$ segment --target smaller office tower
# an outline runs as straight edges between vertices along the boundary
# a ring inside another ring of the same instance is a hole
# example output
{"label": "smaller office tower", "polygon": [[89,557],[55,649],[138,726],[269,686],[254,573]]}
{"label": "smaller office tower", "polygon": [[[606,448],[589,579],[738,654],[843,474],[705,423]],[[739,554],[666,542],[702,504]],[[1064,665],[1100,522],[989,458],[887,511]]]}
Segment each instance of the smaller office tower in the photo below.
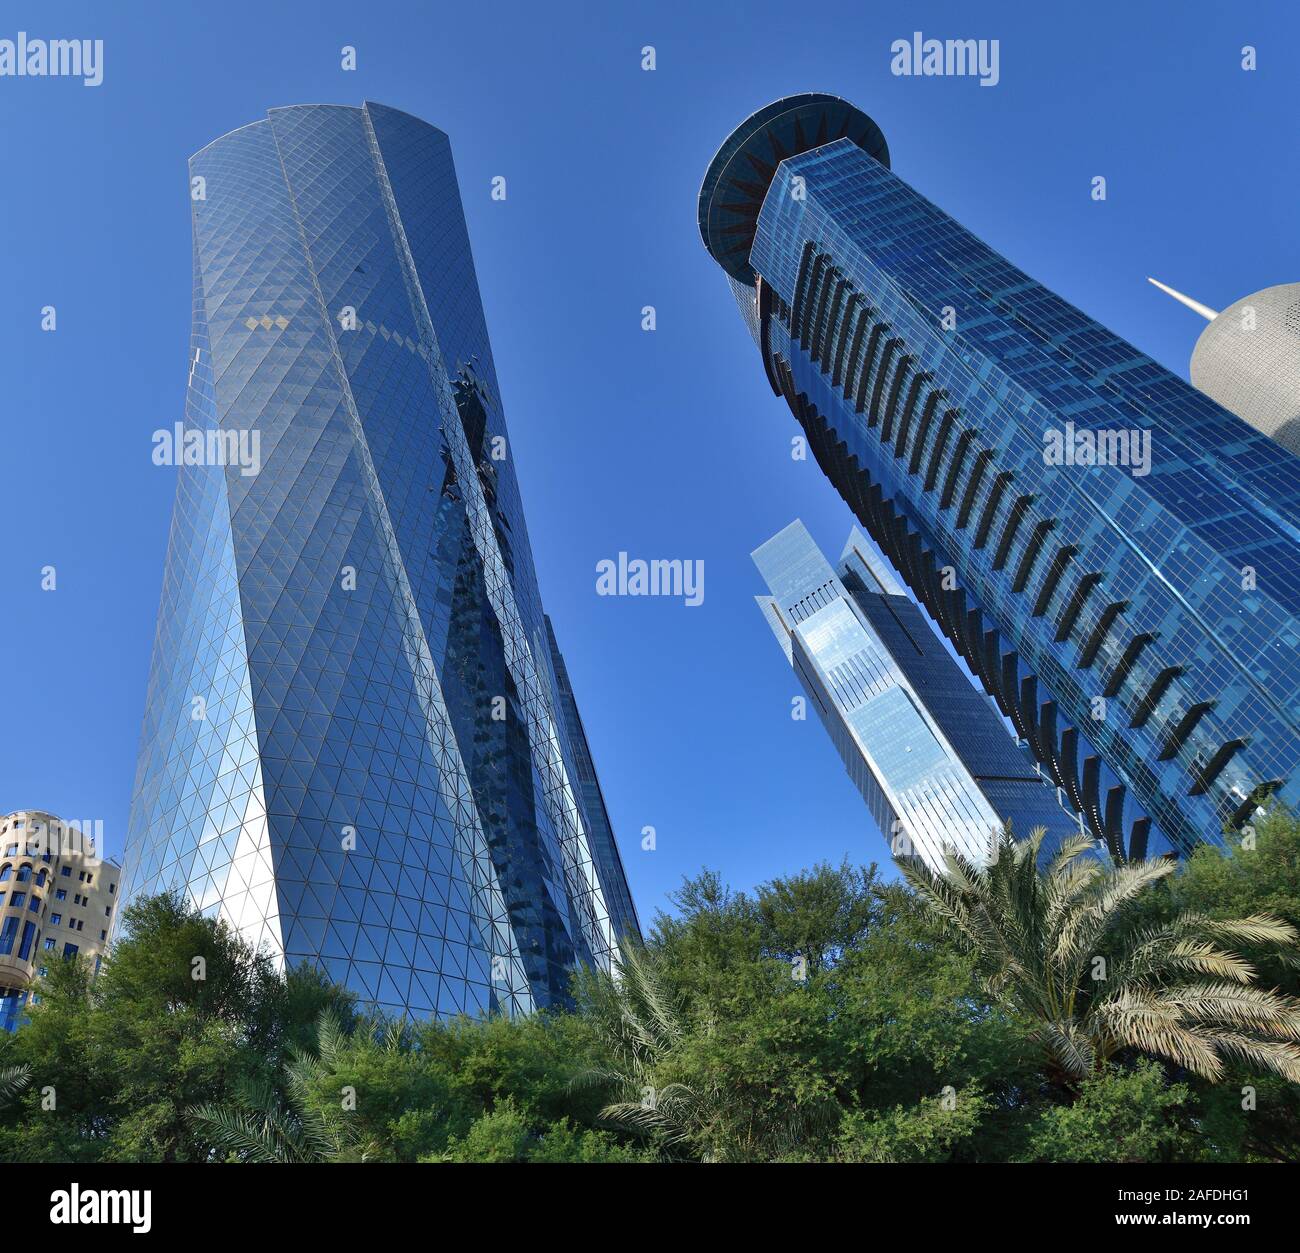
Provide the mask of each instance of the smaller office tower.
{"label": "smaller office tower", "polygon": [[86,957],[97,974],[116,906],[120,866],[97,855],[90,824],[70,823],[43,811],[21,810],[0,818],[0,1028],[11,1031],[20,1024],[31,981],[41,976],[50,958]]}
{"label": "smaller office tower", "polygon": [[1300,283],[1278,284],[1250,294],[1218,312],[1154,279],[1149,281],[1209,321],[1197,340],[1190,362],[1190,375],[1193,385],[1291,453],[1300,456]]}
{"label": "smaller office tower", "polygon": [[985,698],[973,686],[863,535],[855,528],[841,558],[839,573],[832,569],[801,522],[796,520],[752,555],[772,594],[756,598],[893,852],[919,855],[931,869],[942,871],[945,844],[979,864],[986,862],[993,834],[1007,822],[1020,837],[1041,826],[1048,830],[1044,851],[1080,829]]}

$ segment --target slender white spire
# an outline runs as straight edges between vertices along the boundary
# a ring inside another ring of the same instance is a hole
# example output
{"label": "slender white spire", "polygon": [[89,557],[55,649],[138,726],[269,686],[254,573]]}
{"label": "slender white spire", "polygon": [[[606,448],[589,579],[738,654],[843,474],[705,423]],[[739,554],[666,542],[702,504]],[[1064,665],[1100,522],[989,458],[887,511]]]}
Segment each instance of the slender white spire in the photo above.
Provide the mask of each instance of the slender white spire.
{"label": "slender white spire", "polygon": [[1148,276],[1148,281],[1155,286],[1197,313],[1210,322],[1218,315],[1216,311],[1201,303]]}

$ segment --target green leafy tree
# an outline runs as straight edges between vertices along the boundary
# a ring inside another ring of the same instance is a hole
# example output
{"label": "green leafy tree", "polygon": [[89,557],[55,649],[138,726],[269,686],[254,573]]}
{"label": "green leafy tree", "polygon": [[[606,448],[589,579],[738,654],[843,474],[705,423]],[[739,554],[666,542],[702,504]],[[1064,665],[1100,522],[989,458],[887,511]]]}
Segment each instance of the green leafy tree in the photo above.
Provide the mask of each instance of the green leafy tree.
{"label": "green leafy tree", "polygon": [[[1300,846],[1294,827],[1260,826],[1259,840],[1232,853],[1112,872],[1067,848],[1048,873],[1038,871],[1034,849],[1004,840],[996,865],[921,884],[883,883],[874,868],[821,866],[736,893],[711,871],[686,881],[641,947],[630,945],[616,974],[576,973],[573,1009],[403,1024],[357,1014],[347,993],[304,969],[281,974],[222,925],[167,897],[136,903],[125,918],[129,930],[95,982],[83,961],[52,963],[26,1026],[0,1036],[0,1157],[60,1161],[217,1161],[632,1162],[654,1160],[911,1162],[1284,1159],[1295,1135],[1283,1118],[1296,1087],[1277,1072],[1296,1062],[1292,860]],[[1242,1113],[1240,1087],[1258,1088],[1259,1110]],[[1266,992],[1251,967],[1278,985]]]}
{"label": "green leafy tree", "polygon": [[473,1019],[465,1016],[422,1023],[414,1028],[416,1047],[421,1058],[444,1078],[450,1095],[446,1135],[463,1135],[471,1122],[509,1097],[533,1127],[539,1130],[567,1117],[586,1127],[593,1126],[601,1105],[600,1094],[573,1086],[575,1076],[602,1063],[603,1055],[595,1024],[579,1014],[555,1010],[514,1017],[499,1015]]}
{"label": "green leafy tree", "polygon": [[904,1163],[953,1161],[965,1143],[976,1137],[990,1107],[988,1099],[978,1088],[969,1088],[924,1099],[909,1107],[898,1106],[886,1111],[853,1110],[844,1117],[837,1138],[836,1155],[841,1161],[868,1163]]}
{"label": "green leafy tree", "polygon": [[[848,1148],[840,1133],[842,1119],[860,1114],[863,1124],[899,1109],[920,1114],[949,1087],[983,1094],[970,1122],[952,1129],[943,1153],[975,1159],[1019,1142],[1030,1053],[1019,1026],[981,992],[970,960],[942,939],[909,892],[880,882],[874,869],[821,867],[764,885],[751,895],[732,892],[709,871],[685,883],[674,899],[676,914],[659,916],[644,953],[618,980],[593,979],[578,1000],[583,1013],[602,1023],[617,1125],[638,1130],[671,1154],[724,1161],[863,1159],[871,1153]],[[923,1160],[921,1150],[901,1145],[880,1160]]]}
{"label": "green leafy tree", "polygon": [[[1266,912],[1300,930],[1300,819],[1279,806],[1252,823],[1244,832],[1228,837],[1226,851],[1211,845],[1200,846],[1186,861],[1178,874],[1167,880],[1167,891],[1157,904],[1157,917],[1186,910],[1219,919]],[[1300,1086],[1245,1061],[1233,1062],[1220,1084],[1196,1084],[1201,1105],[1200,1124],[1208,1147],[1229,1160],[1300,1161]],[[1242,954],[1257,968],[1259,983],[1293,998],[1300,998],[1300,968],[1293,953],[1265,944],[1242,943]]]}
{"label": "green leafy tree", "polygon": [[1224,1076],[1225,1059],[1240,1060],[1293,1081],[1300,1079],[1300,1003],[1256,984],[1251,964],[1221,943],[1251,944],[1293,954],[1297,938],[1296,928],[1267,913],[1240,919],[1220,919],[1184,911],[1151,925],[1139,907],[1143,894],[1176,871],[1176,862],[1163,860],[1111,867],[1089,854],[1093,844],[1080,836],[1065,842],[1045,870],[1037,865],[1043,830],[1020,842],[1004,831],[989,865],[981,868],[950,851],[942,876],[914,858],[900,862],[901,870],[947,934],[971,956],[989,993],[1030,1024],[1045,1052],[1049,1075],[1071,1090],[1117,1056],[1133,1050],[1163,1059],[1212,1081]]}
{"label": "green leafy tree", "polygon": [[269,957],[254,951],[222,922],[201,916],[176,897],[163,895],[131,903],[123,917],[124,932],[95,980],[85,959],[51,961],[26,1023],[5,1043],[2,1064],[27,1066],[32,1087],[0,1114],[0,1157],[48,1161],[204,1161],[221,1150],[187,1118],[195,1104],[222,1102],[251,1087],[276,1084],[289,1047],[311,1029],[322,1008],[330,1004],[349,1014],[349,997],[316,974],[302,970],[279,976]]}
{"label": "green leafy tree", "polygon": [[1139,1163],[1195,1159],[1200,1150],[1197,1136],[1189,1124],[1192,1107],[1191,1089],[1185,1084],[1168,1084],[1161,1068],[1155,1061],[1143,1060],[1130,1069],[1109,1066],[1086,1079],[1079,1087],[1078,1099],[1071,1104],[1051,1106],[1042,1112],[1029,1140],[1025,1159],[1052,1162]]}
{"label": "green leafy tree", "polygon": [[243,1089],[230,1102],[202,1106],[191,1111],[196,1127],[234,1161],[259,1162],[338,1161],[464,1161],[625,1160],[628,1156],[616,1140],[572,1120],[572,1115],[594,1119],[598,1106],[593,1100],[574,1097],[568,1081],[583,1062],[592,1035],[586,1022],[573,1014],[537,1014],[514,1019],[501,1017],[404,1024],[374,1016],[356,1020],[347,1031],[327,1012],[319,1023],[317,1045],[292,1048],[282,1081],[275,1089],[264,1084]]}
{"label": "green leafy tree", "polygon": [[534,1146],[529,1149],[527,1160],[531,1162],[559,1164],[568,1163],[620,1163],[627,1164],[659,1161],[656,1152],[624,1143],[605,1132],[577,1126],[566,1118],[553,1124],[541,1134]]}
{"label": "green leafy tree", "polygon": [[464,1163],[631,1163],[652,1160],[652,1156],[620,1143],[603,1132],[577,1127],[566,1119],[541,1129],[508,1096],[492,1110],[481,1114],[469,1127],[464,1135],[453,1139],[445,1153],[425,1160]]}
{"label": "green leafy tree", "polygon": [[471,1123],[463,1136],[453,1138],[445,1153],[436,1160],[464,1163],[510,1163],[526,1161],[528,1149],[533,1142],[528,1117],[518,1109],[511,1098],[506,1098],[493,1109],[483,1113]]}

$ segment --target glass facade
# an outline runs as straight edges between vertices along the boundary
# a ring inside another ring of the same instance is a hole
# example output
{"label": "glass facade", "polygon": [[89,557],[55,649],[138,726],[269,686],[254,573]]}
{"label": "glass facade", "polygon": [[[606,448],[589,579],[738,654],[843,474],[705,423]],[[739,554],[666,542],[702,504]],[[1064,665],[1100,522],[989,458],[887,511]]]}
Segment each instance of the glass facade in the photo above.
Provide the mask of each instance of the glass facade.
{"label": "glass facade", "polygon": [[1047,829],[1044,854],[1079,829],[1077,820],[1065,812],[1027,754],[1012,739],[992,706],[971,685],[914,604],[855,529],[844,552],[837,575],[798,520],[754,552],[754,559],[772,594],[757,600],[894,855],[918,855],[936,871],[943,871],[945,847],[951,846],[975,863],[986,862],[994,835],[1007,823],[1021,836],[1040,826]]}
{"label": "glass facade", "polygon": [[573,964],[609,965],[631,907],[603,805],[593,826],[583,772],[590,762],[567,684],[561,701],[553,638],[544,619],[448,139],[432,125],[370,102],[363,107],[307,106],[281,109],[210,144],[191,159],[194,256],[193,333],[184,429],[260,450],[260,462],[181,465],[126,850],[125,897],[177,888],[289,964],[311,963],[386,1011],[417,1016],[524,1010],[562,1000]]}
{"label": "glass facade", "polygon": [[[1300,467],[1289,453],[1009,263],[893,173],[880,129],[843,99],[813,94],[780,100],[751,117],[725,142],[706,175],[700,198],[700,231],[747,315],[769,382],[796,415],[820,464],[885,555],[1094,833],[1118,856],[1185,850],[1247,820],[1268,796],[1300,803]],[[1117,455],[1128,433],[1150,440],[1145,468]],[[1047,455],[1055,439],[1082,451],[1063,460]]]}

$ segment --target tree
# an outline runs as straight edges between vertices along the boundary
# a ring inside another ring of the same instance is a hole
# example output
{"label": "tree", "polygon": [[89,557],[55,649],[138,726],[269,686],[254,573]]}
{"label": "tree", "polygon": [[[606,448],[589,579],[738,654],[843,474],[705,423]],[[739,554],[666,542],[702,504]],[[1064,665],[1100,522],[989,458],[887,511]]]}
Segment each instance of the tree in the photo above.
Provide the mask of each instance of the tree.
{"label": "tree", "polygon": [[1159,1064],[1145,1059],[1130,1069],[1108,1066],[1082,1082],[1074,1104],[1052,1106],[1043,1111],[1032,1132],[1025,1159],[1052,1162],[1137,1163],[1195,1159],[1199,1150],[1188,1120],[1193,1102],[1190,1088],[1185,1084],[1167,1084]]}
{"label": "tree", "polygon": [[[1159,917],[1177,911],[1194,911],[1219,919],[1265,911],[1300,929],[1300,819],[1278,805],[1239,834],[1227,836],[1227,849],[1207,844],[1195,850],[1178,874],[1166,881],[1167,891],[1157,905]],[[1207,1141],[1225,1158],[1283,1162],[1300,1160],[1300,1086],[1242,1062],[1232,1065],[1221,1084],[1200,1086],[1201,1124]],[[1272,946],[1245,944],[1242,953],[1257,967],[1260,983],[1292,997],[1300,997],[1300,971],[1293,954],[1280,953]]]}
{"label": "tree", "polygon": [[285,1091],[283,1097],[266,1081],[247,1084],[231,1103],[207,1103],[192,1107],[187,1116],[198,1132],[235,1161],[257,1163],[316,1163],[366,1160],[370,1153],[356,1120],[350,1119],[340,1103],[313,1101],[314,1089],[335,1068],[347,1042],[337,1017],[327,1008],[318,1020],[316,1053],[294,1045],[285,1072]]}
{"label": "tree", "polygon": [[323,1014],[311,1047],[293,1047],[278,1085],[250,1085],[222,1104],[208,1103],[190,1111],[195,1127],[230,1159],[243,1162],[355,1161],[487,1161],[634,1160],[640,1158],[611,1137],[591,1129],[599,1104],[570,1090],[571,1077],[592,1062],[590,1025],[576,1014],[543,1012],[521,1017],[456,1018],[448,1022],[402,1023],[376,1015],[355,1019],[346,1030],[331,1013]]}
{"label": "tree", "polygon": [[910,1107],[898,1106],[886,1111],[851,1110],[843,1118],[837,1138],[836,1155],[842,1161],[861,1163],[904,1163],[952,1161],[965,1142],[976,1135],[989,1108],[988,1100],[978,1087],[927,1098]]}
{"label": "tree", "polygon": [[594,1126],[601,1104],[600,1093],[573,1085],[574,1077],[606,1061],[595,1024],[583,1015],[557,1009],[513,1017],[495,1015],[480,1019],[459,1016],[448,1021],[423,1022],[414,1028],[417,1053],[447,1084],[449,1105],[441,1140],[429,1139],[422,1152],[432,1152],[444,1146],[448,1137],[463,1136],[472,1122],[504,1100],[511,1099],[536,1134],[566,1117],[585,1127]]}
{"label": "tree", "polygon": [[[642,946],[628,946],[615,973],[576,972],[573,1009],[403,1024],[357,1013],[348,994],[307,969],[279,973],[222,924],[168,898],[137,902],[100,980],[79,960],[51,963],[25,1026],[0,1036],[0,1158],[52,1161],[785,1161],[912,1162],[1285,1159],[1298,1134],[1285,1118],[1299,1089],[1282,1077],[1298,1060],[1293,865],[1300,831],[1261,824],[1258,839],[1228,855],[1198,853],[1181,873],[1169,862],[1110,871],[1075,842],[1040,872],[1037,842],[1002,841],[995,864],[983,870],[958,862],[915,887],[882,881],[873,867],[821,866],[738,893],[709,871],[685,882]],[[1209,918],[1222,897],[1248,916]],[[1279,991],[1261,989],[1251,967],[1278,981]],[[1247,1088],[1260,1108],[1243,1110]]]}
{"label": "tree", "polygon": [[1003,832],[989,866],[980,867],[949,851],[945,874],[936,874],[916,858],[900,861],[900,869],[948,935],[971,956],[989,993],[1030,1022],[1046,1057],[1049,1075],[1073,1093],[1083,1080],[1102,1071],[1108,1061],[1130,1050],[1164,1059],[1212,1081],[1223,1077],[1226,1059],[1241,1060],[1296,1082],[1300,1075],[1300,1005],[1293,998],[1256,986],[1254,967],[1220,942],[1252,944],[1294,954],[1297,929],[1268,913],[1231,921],[1184,910],[1151,925],[1138,908],[1144,893],[1177,870],[1170,859],[1113,867],[1090,855],[1092,842],[1080,836],[1064,842],[1045,870],[1037,864],[1044,833],[1040,828],[1022,842]]}
{"label": "tree", "polygon": [[539,1131],[530,1118],[519,1110],[512,1098],[507,1097],[492,1110],[481,1115],[470,1126],[464,1136],[453,1139],[445,1153],[429,1160],[465,1163],[497,1163],[520,1162],[549,1163],[626,1163],[652,1160],[651,1156],[621,1144],[606,1133],[575,1127],[567,1118]]}
{"label": "tree", "polygon": [[276,1084],[290,1045],[309,1031],[325,1005],[350,1015],[350,998],[315,972],[296,969],[281,977],[268,955],[257,952],[222,922],[201,915],[174,895],[133,901],[123,916],[124,932],[95,980],[85,959],[51,960],[37,986],[28,1021],[4,1045],[3,1063],[27,1066],[32,1087],[0,1114],[0,1157],[48,1161],[204,1161],[220,1149],[189,1121],[188,1108],[204,1102],[222,1102],[251,1087]]}
{"label": "tree", "polygon": [[26,1066],[13,1066],[0,1069],[0,1110],[25,1089],[30,1079],[30,1068]]}
{"label": "tree", "polygon": [[[942,940],[909,891],[881,882],[873,868],[820,867],[761,886],[752,895],[733,892],[711,871],[687,881],[673,899],[678,912],[657,918],[644,953],[630,951],[630,969],[615,980],[594,976],[580,982],[579,1013],[599,1022],[609,1064],[608,1091],[619,1099],[609,1117],[663,1145],[667,1154],[720,1161],[994,1158],[1020,1142],[1031,1075],[1021,1027],[986,997],[973,977],[971,960]],[[936,1135],[917,1136],[915,1120],[928,1115]],[[959,1108],[948,1108],[947,1089],[959,1091]],[[858,1143],[867,1133],[876,1138],[869,1149]]]}
{"label": "tree", "polygon": [[583,1011],[594,1023],[610,1059],[606,1066],[588,1071],[575,1083],[611,1089],[620,1097],[600,1110],[601,1122],[673,1150],[695,1148],[707,1162],[730,1154],[718,1151],[712,1132],[726,1119],[725,1094],[716,1082],[694,1086],[671,1077],[675,1051],[681,1047],[688,1028],[647,952],[633,942],[625,943],[613,976],[598,974],[587,979],[583,988]]}

